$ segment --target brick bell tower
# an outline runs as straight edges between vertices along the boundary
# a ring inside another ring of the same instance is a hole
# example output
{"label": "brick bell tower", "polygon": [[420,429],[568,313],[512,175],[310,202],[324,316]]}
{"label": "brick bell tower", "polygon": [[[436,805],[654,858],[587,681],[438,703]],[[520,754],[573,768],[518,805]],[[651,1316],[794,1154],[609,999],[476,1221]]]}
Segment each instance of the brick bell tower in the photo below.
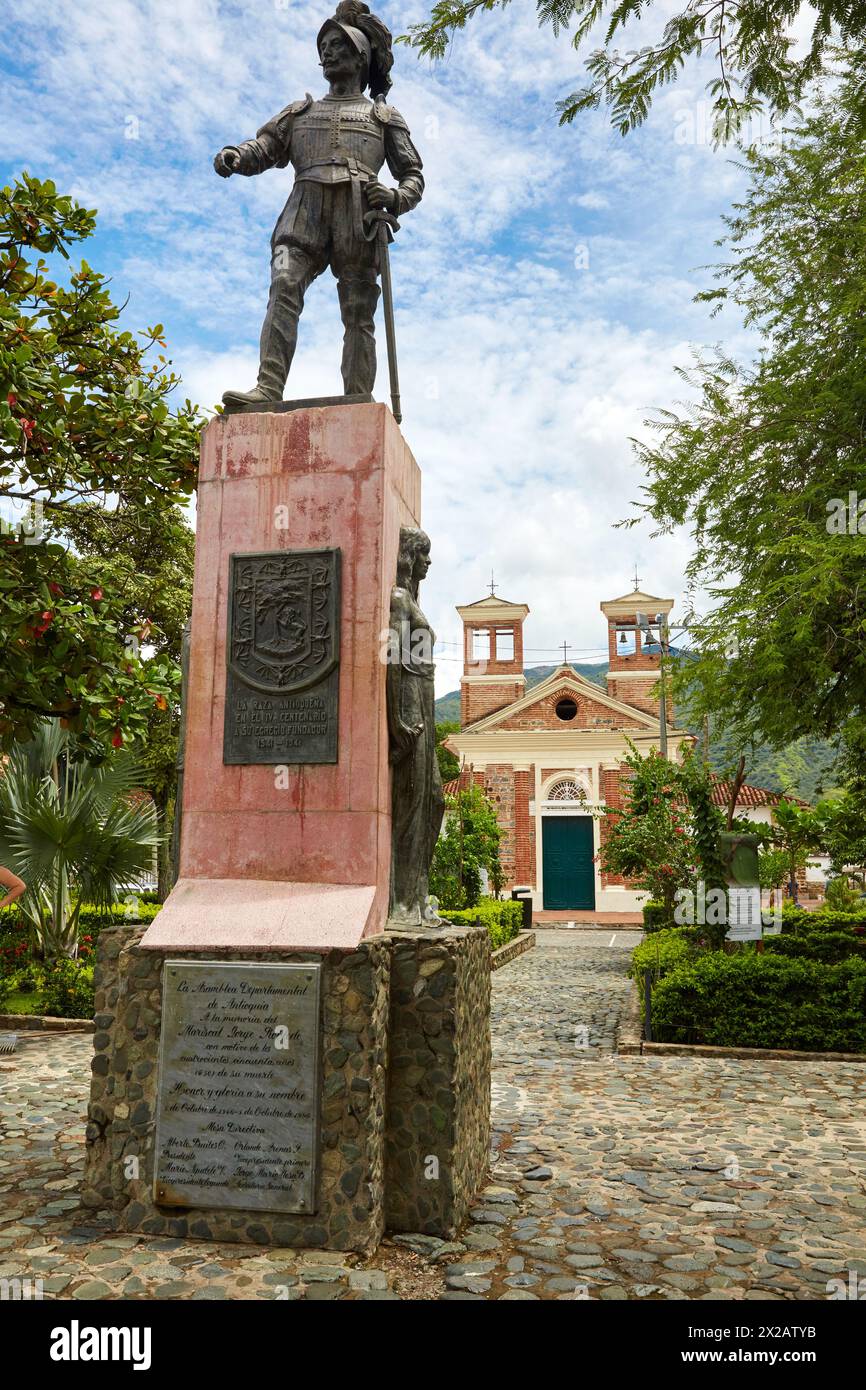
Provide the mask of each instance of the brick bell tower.
{"label": "brick bell tower", "polygon": [[526,680],[523,670],[523,624],[529,612],[527,605],[510,603],[492,593],[486,597],[466,606],[458,606],[457,611],[463,623],[464,639],[464,670],[461,680],[461,726],[465,727],[521,698],[525,691]]}
{"label": "brick bell tower", "polygon": [[[658,643],[658,629],[656,621],[659,615],[669,616],[675,600],[661,598],[648,594],[636,587],[630,594],[601,603],[600,608],[608,622],[609,667],[607,678],[608,695],[652,714],[658,714],[658,697],[653,692],[658,679],[661,661]],[[646,633],[636,629],[638,612],[643,614],[654,628],[653,636],[648,639]]]}

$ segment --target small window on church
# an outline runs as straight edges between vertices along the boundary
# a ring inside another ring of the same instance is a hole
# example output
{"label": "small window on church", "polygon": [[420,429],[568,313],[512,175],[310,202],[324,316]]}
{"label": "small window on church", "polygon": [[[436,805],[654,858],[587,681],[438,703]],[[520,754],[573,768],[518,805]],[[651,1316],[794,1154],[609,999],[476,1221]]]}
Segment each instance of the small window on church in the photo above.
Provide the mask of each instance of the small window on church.
{"label": "small window on church", "polygon": [[506,629],[497,629],[495,633],[495,640],[496,660],[501,661],[510,661],[514,659],[514,633],[512,628]]}
{"label": "small window on church", "polygon": [[563,721],[571,721],[577,716],[577,704],[571,697],[563,697],[557,703],[555,707],[555,711],[558,718]]}
{"label": "small window on church", "polygon": [[472,655],[475,660],[484,659],[489,659],[490,655],[490,634],[488,629],[474,629],[472,635]]}

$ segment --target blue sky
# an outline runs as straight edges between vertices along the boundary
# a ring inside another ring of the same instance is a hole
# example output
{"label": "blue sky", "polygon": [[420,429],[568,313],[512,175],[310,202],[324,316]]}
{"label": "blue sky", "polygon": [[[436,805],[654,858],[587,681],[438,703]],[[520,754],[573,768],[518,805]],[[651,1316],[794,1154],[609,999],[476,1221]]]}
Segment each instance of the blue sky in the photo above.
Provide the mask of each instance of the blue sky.
{"label": "blue sky", "polygon": [[[578,660],[601,656],[605,629],[598,602],[629,590],[635,565],[650,593],[681,597],[687,540],[651,540],[648,528],[613,530],[642,483],[628,443],[652,408],[672,406],[683,394],[674,367],[689,365],[691,348],[723,340],[730,351],[747,353],[751,345],[734,319],[711,318],[691,297],[709,281],[722,216],[744,187],[730,151],[714,151],[705,139],[707,69],[693,67],[657,100],[649,125],[624,139],[609,129],[604,112],[559,129],[553,102],[579,85],[582,65],[566,40],[536,26],[534,5],[519,0],[503,12],[478,16],[442,63],[433,66],[398,46],[391,100],[406,116],[424,161],[429,191],[406,219],[392,256],[405,434],[424,472],[424,525],[432,536],[434,560],[423,603],[440,636],[439,689],[457,684],[459,624],[453,605],[482,597],[492,567],[501,595],[531,606],[525,637],[539,664],[566,638]],[[115,299],[129,297],[128,328],[161,322],[187,394],[209,409],[227,387],[252,385],[268,281],[268,238],[291,185],[290,170],[220,181],[210,165],[218,148],[246,137],[291,99],[323,90],[314,37],[330,6],[289,0],[6,0],[3,31],[0,154],[4,182],[24,166],[99,211],[98,235],[84,249],[90,263],[112,276]],[[300,397],[339,391],[340,330],[333,278],[326,273],[310,291],[288,394]],[[396,34],[427,13],[426,4],[389,2],[375,7]],[[388,398],[382,343],[377,397]],[[664,2],[657,24],[676,7]]]}

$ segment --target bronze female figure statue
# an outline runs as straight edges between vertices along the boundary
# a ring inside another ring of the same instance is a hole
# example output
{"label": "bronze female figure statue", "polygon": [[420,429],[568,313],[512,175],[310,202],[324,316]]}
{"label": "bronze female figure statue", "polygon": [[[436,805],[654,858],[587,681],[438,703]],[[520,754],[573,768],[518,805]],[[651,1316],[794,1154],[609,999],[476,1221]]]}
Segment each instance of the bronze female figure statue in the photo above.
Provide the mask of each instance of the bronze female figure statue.
{"label": "bronze female figure statue", "polygon": [[392,858],[389,927],[410,928],[440,925],[438,917],[428,909],[428,874],[444,811],[444,800],[435,747],[434,670],[432,654],[435,637],[419,605],[418,589],[430,566],[430,539],[423,530],[405,527],[401,528],[396,584],[391,593],[390,618],[391,637],[387,681],[390,758],[393,768],[392,799]]}

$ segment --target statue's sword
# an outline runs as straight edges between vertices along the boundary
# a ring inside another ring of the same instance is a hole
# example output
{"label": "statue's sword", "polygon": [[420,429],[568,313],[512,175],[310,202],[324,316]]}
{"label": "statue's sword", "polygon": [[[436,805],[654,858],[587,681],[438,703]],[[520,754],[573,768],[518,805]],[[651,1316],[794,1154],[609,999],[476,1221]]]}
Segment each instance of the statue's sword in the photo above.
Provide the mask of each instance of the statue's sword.
{"label": "statue's sword", "polygon": [[396,349],[393,296],[390,266],[389,245],[400,225],[395,215],[383,209],[369,210],[364,216],[365,234],[369,240],[376,238],[379,270],[381,275],[392,410],[398,425],[402,420]]}

